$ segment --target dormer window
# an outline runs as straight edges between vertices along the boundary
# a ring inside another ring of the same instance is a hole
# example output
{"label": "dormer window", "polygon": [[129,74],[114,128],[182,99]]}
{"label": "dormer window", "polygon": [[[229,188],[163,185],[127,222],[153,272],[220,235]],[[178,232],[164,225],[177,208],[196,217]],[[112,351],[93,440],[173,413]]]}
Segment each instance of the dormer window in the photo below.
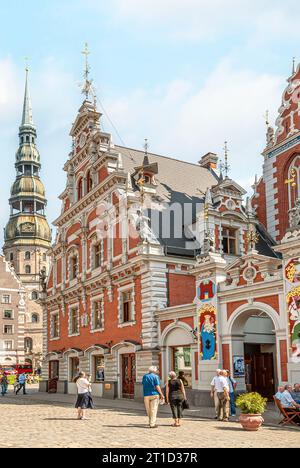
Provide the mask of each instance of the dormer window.
{"label": "dormer window", "polygon": [[223,253],[229,255],[237,255],[238,250],[237,247],[237,230],[233,228],[223,227],[222,230],[222,239]]}

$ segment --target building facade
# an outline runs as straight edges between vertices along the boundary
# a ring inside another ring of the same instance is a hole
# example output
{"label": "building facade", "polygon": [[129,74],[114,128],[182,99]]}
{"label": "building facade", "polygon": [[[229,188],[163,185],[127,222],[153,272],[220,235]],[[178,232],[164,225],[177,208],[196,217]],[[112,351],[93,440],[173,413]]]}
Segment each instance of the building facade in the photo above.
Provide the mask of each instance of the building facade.
{"label": "building facade", "polygon": [[79,369],[91,373],[95,395],[107,397],[139,398],[141,394],[141,380],[150,365],[158,365],[164,383],[170,370],[184,371],[190,386],[190,398],[199,403],[206,398],[216,367],[228,367],[238,382],[239,390],[255,390],[271,398],[277,384],[300,381],[300,303],[298,270],[300,251],[300,205],[299,201],[300,119],[298,102],[300,98],[300,68],[290,78],[279,113],[276,132],[268,125],[262,179],[255,181],[253,198],[244,203],[245,190],[229,177],[225,163],[225,173],[220,175],[217,170],[218,157],[213,152],[203,156],[198,165],[148,153],[147,143],[143,152],[114,145],[110,134],[101,131],[101,116],[87,94],[72,128],[73,148],[65,165],[67,176],[66,189],[61,196],[62,212],[56,221],[57,237],[52,249],[52,265],[45,295],[44,318],[45,335],[44,344],[44,373],[49,377],[42,390],[75,393],[73,380]]}
{"label": "building facade", "polygon": [[6,260],[12,265],[16,274],[26,289],[26,298],[25,343],[25,356],[27,361],[32,363],[34,368],[40,367],[42,359],[42,339],[43,327],[41,306],[38,302],[40,291],[40,274],[42,270],[49,271],[49,258],[47,253],[51,243],[51,232],[45,216],[46,200],[44,187],[40,177],[41,164],[39,152],[36,145],[37,132],[33,122],[31,101],[29,92],[28,77],[28,69],[27,71],[22,121],[19,132],[19,147],[16,154],[16,178],[11,190],[10,205],[10,218],[5,230],[5,241],[3,249]]}
{"label": "building facade", "polygon": [[25,302],[26,292],[20,281],[16,275],[13,269],[3,256],[0,256],[0,317],[0,366],[12,366],[16,364],[25,364],[25,358],[24,341],[25,333],[25,323],[26,311]]}

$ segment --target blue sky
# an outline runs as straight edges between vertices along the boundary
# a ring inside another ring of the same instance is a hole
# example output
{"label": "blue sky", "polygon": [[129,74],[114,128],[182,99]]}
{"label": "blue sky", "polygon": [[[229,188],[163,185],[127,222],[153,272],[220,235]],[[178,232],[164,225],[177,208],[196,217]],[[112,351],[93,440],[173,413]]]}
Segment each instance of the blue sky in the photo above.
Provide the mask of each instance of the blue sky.
{"label": "blue sky", "polygon": [[[24,85],[24,56],[30,56],[30,81],[34,119],[37,126],[43,166],[42,174],[49,201],[47,214],[50,222],[58,216],[60,209],[58,197],[65,185],[65,175],[62,168],[72,144],[68,134],[82,100],[78,84],[82,81],[83,59],[81,53],[84,43],[88,42],[92,53],[90,57],[92,73],[100,100],[126,145],[140,148],[147,136],[152,151],[196,162],[209,150],[222,156],[225,139],[229,142],[231,165],[231,176],[249,189],[256,173],[261,174],[262,159],[260,155],[265,143],[264,111],[268,108],[274,121],[281,102],[281,96],[292,68],[292,57],[297,55],[300,36],[300,5],[298,1],[255,0],[70,0],[16,0],[1,4],[0,55],[0,149],[3,176],[0,187],[0,226],[5,227],[9,214],[8,203],[9,191],[15,177],[14,160],[18,142],[17,134],[21,116]],[[121,143],[107,119],[103,118],[103,129],[112,131],[115,143]]]}

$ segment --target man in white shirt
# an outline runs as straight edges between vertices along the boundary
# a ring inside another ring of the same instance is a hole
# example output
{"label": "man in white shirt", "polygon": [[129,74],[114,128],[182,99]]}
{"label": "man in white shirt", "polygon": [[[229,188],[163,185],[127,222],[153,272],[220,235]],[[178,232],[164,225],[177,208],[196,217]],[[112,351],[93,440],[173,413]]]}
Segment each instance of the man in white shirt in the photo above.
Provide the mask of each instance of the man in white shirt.
{"label": "man in white shirt", "polygon": [[221,370],[220,374],[215,380],[215,391],[217,392],[218,402],[217,411],[218,409],[218,420],[228,422],[229,420],[229,405],[230,399],[229,390],[229,386],[227,378],[227,373],[225,370]]}
{"label": "man in white shirt", "polygon": [[[300,405],[296,403],[293,399],[291,394],[292,390],[292,386],[291,385],[287,385],[283,388],[285,389],[283,393],[282,394],[281,400],[281,404],[287,413],[292,412],[296,411],[295,410],[300,412]],[[293,421],[299,425],[300,425],[300,416],[298,416],[293,419]]]}
{"label": "man in white shirt", "polygon": [[285,391],[284,387],[280,386],[278,387],[278,391],[275,395],[275,398],[280,401],[281,401],[283,395],[284,389]]}
{"label": "man in white shirt", "polygon": [[214,401],[216,415],[215,419],[218,419],[218,403],[219,401],[217,396],[217,392],[215,386],[216,379],[220,376],[221,370],[222,369],[217,369],[216,371],[216,375],[213,379],[211,383],[211,398],[215,400]]}

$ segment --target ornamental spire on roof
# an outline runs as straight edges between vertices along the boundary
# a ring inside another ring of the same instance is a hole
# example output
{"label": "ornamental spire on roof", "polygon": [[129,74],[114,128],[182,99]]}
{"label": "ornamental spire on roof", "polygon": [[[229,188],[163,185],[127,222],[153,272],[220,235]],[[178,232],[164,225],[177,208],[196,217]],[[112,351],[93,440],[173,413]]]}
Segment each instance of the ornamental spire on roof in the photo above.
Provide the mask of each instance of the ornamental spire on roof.
{"label": "ornamental spire on roof", "polygon": [[85,47],[82,53],[85,57],[84,81],[82,85],[82,93],[85,95],[87,102],[91,96],[93,101],[95,101],[95,94],[93,86],[93,81],[90,77],[90,67],[88,59],[88,57],[90,54],[88,43],[85,43]]}
{"label": "ornamental spire on roof", "polygon": [[34,127],[33,119],[32,114],[32,107],[30,94],[29,89],[29,72],[28,63],[25,70],[26,74],[25,90],[24,99],[23,110],[21,127],[26,127],[31,126],[29,127]]}

